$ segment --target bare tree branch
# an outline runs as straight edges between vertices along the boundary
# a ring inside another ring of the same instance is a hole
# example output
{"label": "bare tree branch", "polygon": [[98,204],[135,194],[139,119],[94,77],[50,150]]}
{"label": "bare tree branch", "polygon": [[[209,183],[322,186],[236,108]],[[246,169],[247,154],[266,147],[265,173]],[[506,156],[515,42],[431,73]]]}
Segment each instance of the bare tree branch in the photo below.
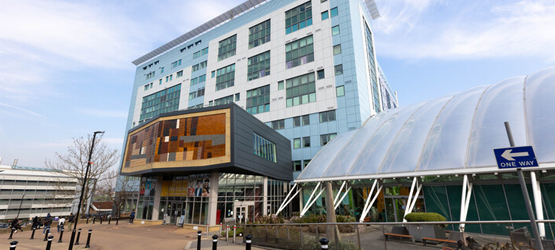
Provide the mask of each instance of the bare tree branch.
{"label": "bare tree branch", "polygon": [[[67,152],[64,154],[55,153],[55,158],[53,161],[47,160],[45,162],[46,167],[63,174],[74,177],[77,181],[79,187],[83,187],[83,182],[86,172],[91,144],[94,136],[88,135],[86,139],[82,137],[73,139],[73,145],[69,146]],[[87,201],[91,196],[92,183],[97,182],[97,188],[103,189],[105,185],[109,185],[107,181],[113,177],[109,169],[117,164],[119,157],[118,150],[109,148],[102,140],[102,136],[97,136],[91,160],[91,166],[88,177],[89,183],[85,187],[81,210],[81,214],[84,214]],[[62,190],[61,186],[59,189]]]}

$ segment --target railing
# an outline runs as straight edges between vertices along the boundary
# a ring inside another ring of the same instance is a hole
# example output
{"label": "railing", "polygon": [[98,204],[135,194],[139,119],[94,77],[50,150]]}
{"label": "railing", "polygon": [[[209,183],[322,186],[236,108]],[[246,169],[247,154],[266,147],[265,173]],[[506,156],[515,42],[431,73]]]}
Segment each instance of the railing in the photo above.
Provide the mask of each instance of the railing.
{"label": "railing", "polygon": [[[374,250],[383,249],[408,249],[412,250],[423,249],[474,249],[500,249],[535,249],[534,237],[526,227],[530,225],[530,220],[499,220],[497,221],[467,221],[423,222],[382,222],[360,223],[295,223],[273,224],[251,224],[243,225],[244,235],[252,235],[252,244],[262,246],[284,249],[293,249],[314,250],[321,249],[319,239],[326,238],[330,240],[329,249],[354,250],[370,249]],[[543,240],[544,249],[555,249],[554,234],[550,223],[555,223],[555,220],[538,220],[537,223],[545,223],[545,230],[547,238]],[[466,232],[460,232],[459,227],[462,223],[466,226]]]}

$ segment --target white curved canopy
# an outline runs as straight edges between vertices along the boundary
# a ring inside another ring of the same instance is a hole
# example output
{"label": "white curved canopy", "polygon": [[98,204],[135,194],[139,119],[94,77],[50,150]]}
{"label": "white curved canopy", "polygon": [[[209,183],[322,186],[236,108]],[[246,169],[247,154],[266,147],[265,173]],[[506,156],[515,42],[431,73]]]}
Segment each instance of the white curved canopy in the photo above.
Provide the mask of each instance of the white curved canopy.
{"label": "white curved canopy", "polygon": [[541,168],[555,168],[555,67],[546,69],[525,77],[513,77],[489,86],[478,86],[463,92],[433,100],[387,111],[368,119],[360,129],[341,134],[325,146],[314,158],[297,179],[296,182],[419,176],[442,174],[461,174],[498,171],[493,149],[510,147],[504,125],[505,120],[510,123],[514,140],[517,146],[532,145]]}

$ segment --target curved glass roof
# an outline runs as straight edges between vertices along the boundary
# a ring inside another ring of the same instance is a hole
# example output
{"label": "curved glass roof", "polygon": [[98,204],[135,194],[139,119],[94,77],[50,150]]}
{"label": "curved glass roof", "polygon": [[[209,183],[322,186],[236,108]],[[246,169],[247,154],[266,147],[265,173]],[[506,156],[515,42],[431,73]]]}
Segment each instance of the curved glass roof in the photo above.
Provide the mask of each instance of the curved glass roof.
{"label": "curved glass roof", "polygon": [[463,92],[443,97],[430,101],[390,110],[369,118],[361,128],[341,134],[325,146],[314,158],[296,180],[298,182],[374,178],[435,175],[440,174],[459,174],[498,171],[493,149],[510,147],[504,125],[505,120],[510,124],[516,146],[532,145],[541,168],[555,166],[555,66],[524,77],[510,78],[489,86],[478,86]]}

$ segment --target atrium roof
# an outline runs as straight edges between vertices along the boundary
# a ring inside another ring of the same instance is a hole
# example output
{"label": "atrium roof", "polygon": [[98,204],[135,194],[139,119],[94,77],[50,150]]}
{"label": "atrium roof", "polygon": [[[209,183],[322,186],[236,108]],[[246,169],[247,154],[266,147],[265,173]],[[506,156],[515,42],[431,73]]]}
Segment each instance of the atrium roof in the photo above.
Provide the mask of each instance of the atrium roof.
{"label": "atrium roof", "polygon": [[322,148],[294,182],[308,182],[330,180],[368,179],[452,174],[462,174],[513,171],[498,169],[493,151],[494,148],[504,148],[510,146],[504,125],[504,121],[509,121],[516,146],[532,145],[541,169],[555,168],[555,67],[551,67],[528,76],[513,77],[489,86],[479,86],[460,93],[446,96],[433,100],[382,112],[368,119],[361,128],[341,134]]}

